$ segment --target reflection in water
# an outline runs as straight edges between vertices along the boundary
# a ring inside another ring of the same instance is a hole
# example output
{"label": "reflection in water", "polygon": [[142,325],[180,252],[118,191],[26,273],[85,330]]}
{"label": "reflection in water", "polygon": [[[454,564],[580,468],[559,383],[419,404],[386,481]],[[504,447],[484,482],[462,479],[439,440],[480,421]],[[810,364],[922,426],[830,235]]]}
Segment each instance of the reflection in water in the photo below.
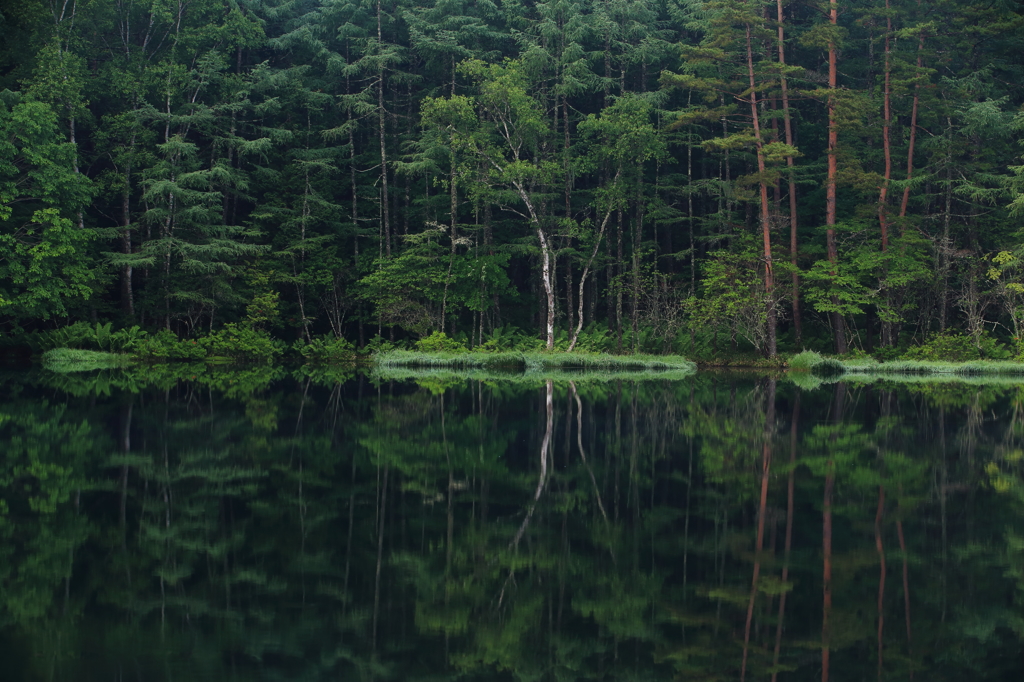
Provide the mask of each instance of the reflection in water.
{"label": "reflection in water", "polygon": [[715,679],[719,680],[1020,679],[1024,566],[1024,394],[1007,386],[835,384],[808,391],[770,377],[701,374],[683,381],[607,382],[590,379],[479,381],[430,376],[413,383],[385,383],[362,376],[210,372],[177,368],[145,377],[105,374],[89,379],[20,374],[4,377],[12,399],[0,404],[0,644],[5,680],[511,679],[520,680]]}

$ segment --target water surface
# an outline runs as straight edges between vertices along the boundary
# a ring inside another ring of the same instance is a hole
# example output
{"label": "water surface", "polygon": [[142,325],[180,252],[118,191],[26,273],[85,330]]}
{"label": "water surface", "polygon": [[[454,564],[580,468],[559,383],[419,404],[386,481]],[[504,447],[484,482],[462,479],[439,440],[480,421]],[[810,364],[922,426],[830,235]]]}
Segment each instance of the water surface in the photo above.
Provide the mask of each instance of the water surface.
{"label": "water surface", "polygon": [[4,680],[818,680],[963,680],[1020,680],[1024,674],[1024,414],[1018,387],[952,384],[834,384],[802,389],[790,381],[751,374],[699,374],[683,380],[469,380],[437,374],[398,383],[347,371],[233,370],[172,367],[127,374],[5,373],[0,415],[0,653]]}

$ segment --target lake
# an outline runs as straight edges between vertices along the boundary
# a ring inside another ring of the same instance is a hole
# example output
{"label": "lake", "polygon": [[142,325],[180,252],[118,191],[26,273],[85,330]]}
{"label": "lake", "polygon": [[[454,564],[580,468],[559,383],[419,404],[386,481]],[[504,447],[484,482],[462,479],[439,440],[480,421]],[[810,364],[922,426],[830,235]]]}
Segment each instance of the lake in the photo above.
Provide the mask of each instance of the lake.
{"label": "lake", "polygon": [[702,372],[686,378],[629,380],[598,375],[472,378],[434,372],[400,381],[358,369],[216,368],[167,365],[129,373],[58,374],[8,370],[0,412],[0,656],[3,680],[971,680],[1021,680],[1024,669],[1024,396],[1015,385],[868,382],[820,384],[803,376]]}

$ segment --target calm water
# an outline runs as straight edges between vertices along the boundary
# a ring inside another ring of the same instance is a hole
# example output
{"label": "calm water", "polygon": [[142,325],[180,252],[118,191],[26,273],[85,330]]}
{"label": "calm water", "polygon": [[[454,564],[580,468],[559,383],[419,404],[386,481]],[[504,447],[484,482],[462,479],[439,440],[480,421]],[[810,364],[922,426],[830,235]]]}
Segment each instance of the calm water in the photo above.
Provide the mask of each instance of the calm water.
{"label": "calm water", "polygon": [[683,381],[480,381],[438,377],[390,383],[352,372],[324,374],[272,370],[230,371],[171,367],[131,376],[6,373],[0,412],[0,679],[12,680],[771,680],[844,680],[1020,680],[1024,674],[1024,402],[1017,388],[932,384],[825,385],[812,390],[758,375],[700,374]]}

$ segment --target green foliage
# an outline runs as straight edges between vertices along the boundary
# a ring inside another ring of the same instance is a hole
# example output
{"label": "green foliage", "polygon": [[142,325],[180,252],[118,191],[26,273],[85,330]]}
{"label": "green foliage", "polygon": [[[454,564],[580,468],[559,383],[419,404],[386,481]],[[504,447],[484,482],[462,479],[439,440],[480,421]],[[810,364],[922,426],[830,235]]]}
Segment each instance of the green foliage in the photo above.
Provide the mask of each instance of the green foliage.
{"label": "green foliage", "polygon": [[598,353],[572,352],[486,352],[458,350],[429,352],[423,351],[393,351],[375,354],[374,361],[378,367],[390,369],[399,368],[430,368],[508,370],[531,373],[539,371],[556,370],[568,372],[648,372],[653,374],[669,371],[686,374],[693,372],[697,367],[687,359],[677,356],[629,355],[614,355]]}
{"label": "green foliage", "polygon": [[227,359],[238,361],[269,363],[282,354],[284,349],[284,343],[272,338],[267,331],[233,323],[226,323],[223,328],[200,339],[198,345],[205,350],[209,359]]}
{"label": "green foliage", "polygon": [[133,344],[132,351],[138,357],[145,360],[200,360],[206,357],[206,349],[194,339],[181,339],[171,331],[165,329],[139,339]]}
{"label": "green foliage", "polygon": [[250,273],[250,283],[256,290],[251,301],[246,307],[246,322],[250,326],[259,330],[277,324],[280,316],[279,305],[280,294],[270,288],[270,274],[259,270],[255,270]]}
{"label": "green foliage", "polygon": [[803,351],[789,359],[788,364],[789,368],[793,370],[808,372],[812,370],[819,363],[823,360],[822,356],[818,353],[813,351]]}
{"label": "green foliage", "polygon": [[770,297],[766,291],[763,278],[759,273],[759,258],[756,246],[751,238],[742,238],[745,247],[741,252],[721,251],[714,253],[705,267],[705,276],[702,282],[703,296],[689,298],[683,303],[692,324],[702,327],[719,327],[722,323],[738,333],[760,353],[765,352],[768,335],[768,311],[770,306],[777,306],[778,302]]}
{"label": "green foliage", "polygon": [[912,360],[944,361],[959,362],[986,359],[1005,360],[1011,357],[1010,351],[989,334],[983,334],[977,341],[968,335],[956,333],[936,334],[923,344],[907,349],[903,354],[903,359]]}
{"label": "green foliage", "polygon": [[[597,323],[591,323],[582,329],[577,340],[576,350],[581,353],[609,353],[615,350],[616,340],[613,331],[603,324]],[[556,339],[556,349],[563,350],[568,347],[568,333],[563,333]]]}
{"label": "green foliage", "polygon": [[424,353],[457,353],[468,352],[468,348],[462,343],[456,341],[450,338],[443,332],[436,331],[430,335],[416,342],[414,346],[415,350]]}
{"label": "green foliage", "polygon": [[71,303],[91,296],[94,276],[86,245],[96,236],[91,230],[82,229],[72,220],[90,198],[92,189],[89,179],[75,170],[77,149],[60,137],[57,114],[51,105],[26,98],[17,98],[12,106],[0,101],[0,250],[5,255],[0,261],[0,312],[17,320],[42,319],[67,315]]}
{"label": "green foliage", "polygon": [[[266,330],[280,338],[365,337],[367,329],[405,343],[444,329],[492,349],[580,348],[591,351],[675,352],[721,363],[753,362],[752,353],[768,352],[768,326],[776,326],[783,350],[827,350],[837,313],[847,322],[850,339],[880,338],[878,357],[896,359],[900,345],[946,329],[971,335],[982,359],[1003,357],[981,331],[1004,329],[1024,339],[1019,217],[1024,211],[1020,97],[1022,16],[1008,2],[865,5],[841,12],[835,25],[823,12],[787,10],[780,26],[771,8],[750,2],[621,0],[304,2],[69,3],[7,0],[0,10],[0,324],[7,336],[86,319],[112,325],[110,343],[127,350],[162,327],[191,338],[225,323]],[[767,243],[756,238],[761,184],[778,188]],[[827,245],[825,220],[829,159],[837,161],[835,244]],[[837,46],[838,87],[825,87],[821,54]],[[968,357],[931,343],[911,357]],[[796,244],[785,237],[791,180]],[[116,328],[141,327],[135,337],[115,340]],[[757,133],[747,103],[762,102]],[[830,152],[830,114],[839,145]],[[929,58],[937,42],[943,45],[943,60]],[[588,328],[575,344],[581,316]]]}
{"label": "green foliage", "polygon": [[479,350],[490,352],[521,349],[521,345],[524,341],[523,332],[519,329],[510,325],[495,328],[486,338],[479,348]]}
{"label": "green foliage", "polygon": [[132,359],[128,355],[70,348],[58,348],[47,351],[41,358],[43,366],[50,371],[61,372],[68,372],[91,371],[97,369],[107,369],[122,366],[129,363]]}
{"label": "green foliage", "polygon": [[811,372],[817,376],[822,377],[836,376],[841,375],[848,370],[841,360],[829,357],[824,357],[811,366]]}
{"label": "green foliage", "polygon": [[300,340],[293,346],[306,361],[316,364],[323,364],[346,363],[354,361],[357,357],[355,345],[343,338],[318,336],[307,342]]}

